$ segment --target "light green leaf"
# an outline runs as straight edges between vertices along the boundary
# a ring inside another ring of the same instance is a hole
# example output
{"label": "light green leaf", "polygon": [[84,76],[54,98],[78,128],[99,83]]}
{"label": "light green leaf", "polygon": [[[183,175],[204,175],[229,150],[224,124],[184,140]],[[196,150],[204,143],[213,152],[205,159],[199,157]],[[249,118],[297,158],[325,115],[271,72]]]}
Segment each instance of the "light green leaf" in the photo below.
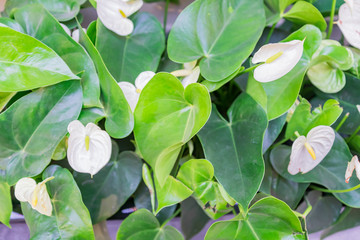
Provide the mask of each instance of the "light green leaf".
{"label": "light green leaf", "polygon": [[0,218],[0,222],[4,224],[8,227],[11,228],[10,223],[10,218],[13,207],[12,206],[11,196],[10,187],[6,182],[5,171],[1,170],[0,171]]}
{"label": "light green leaf", "polygon": [[304,98],[302,98],[300,103],[297,107],[291,119],[288,124],[286,129],[285,138],[289,138],[295,140],[296,138],[295,131],[298,131],[300,135],[306,136],[309,131],[313,128],[320,125],[330,126],[338,119],[341,114],[343,110],[339,105],[339,101],[332,99],[327,100],[322,107],[320,106],[316,108],[311,112],[311,104]]}
{"label": "light green leaf", "polygon": [[241,67],[238,69],[233,73],[229,76],[222,80],[217,82],[214,82],[207,80],[202,81],[201,84],[203,84],[207,88],[209,92],[213,92],[217,90],[232,80],[240,73],[246,68],[243,67]]}
{"label": "light green leaf", "polygon": [[272,197],[266,197],[255,203],[248,211],[246,218],[242,218],[240,215],[228,221],[220,221],[213,224],[209,229],[205,237],[205,240],[216,240],[220,239],[225,240],[240,240],[244,239],[253,240],[293,239],[306,239],[302,232],[300,221],[290,208],[284,202]]}
{"label": "light green leaf", "polygon": [[55,84],[64,81],[74,79],[80,79],[75,75],[74,75],[62,59],[51,49],[39,41],[27,35],[23,34],[8,27],[0,26],[0,40],[1,44],[0,53],[0,92],[11,92],[22,91],[47,86]]}
{"label": "light green leaf", "polygon": [[26,202],[21,202],[21,208],[30,231],[30,240],[45,239],[86,239],[90,240],[95,239],[89,213],[82,200],[80,192],[70,172],[66,169],[56,165],[52,165],[45,170],[42,176],[43,180],[54,175],[54,179],[46,183],[48,192],[50,196],[53,208],[52,214],[50,217],[42,214],[31,208],[30,204]]}
{"label": "light green leaf", "polygon": [[205,156],[212,164],[215,170],[215,176],[219,182],[229,194],[232,197],[245,209],[246,209],[258,190],[264,174],[264,164],[262,156],[262,142],[265,130],[267,126],[267,118],[265,113],[261,106],[247,94],[243,92],[234,102],[228,111],[228,115],[229,121],[227,121],[214,109],[207,124],[203,128],[198,135],[204,150]]}
{"label": "light green leaf", "polygon": [[6,176],[8,184],[12,186],[21,178],[34,176],[42,172],[50,162],[52,155],[58,144],[63,138],[67,132],[67,127],[70,122],[78,118],[81,109],[82,95],[80,81],[67,81],[62,83],[35,91],[21,98],[13,104],[4,112],[0,116],[0,143],[0,166],[6,167]]}
{"label": "light green leaf", "polygon": [[4,109],[9,102],[16,93],[17,92],[0,92],[0,112]]}
{"label": "light green leaf", "polygon": [[134,123],[132,111],[131,110],[124,95],[116,81],[109,72],[106,67],[99,53],[89,38],[83,30],[79,23],[78,25],[80,36],[80,44],[82,44],[94,62],[95,66],[97,70],[100,82],[101,92],[101,98],[106,118],[105,124],[105,128],[111,137],[116,138],[123,138],[127,136],[132,132]]}
{"label": "light green leaf", "polygon": [[127,217],[120,226],[119,231],[118,229],[116,240],[143,240],[147,239],[158,240],[163,240],[167,239],[176,240],[184,240],[184,239],[180,232],[175,228],[171,226],[166,225],[164,226],[160,226],[159,222],[152,213],[145,209],[139,209]]}
{"label": "light green leaf", "polygon": [[165,40],[164,31],[159,21],[152,15],[144,12],[143,12],[129,18],[134,22],[134,29],[130,36],[120,36],[109,30],[102,24],[100,20],[97,21],[97,31],[96,46],[110,72],[118,82],[123,81],[134,83],[137,76],[144,71],[151,71],[156,72],[160,61],[161,56],[165,48]]}
{"label": "light green leaf", "polygon": [[30,5],[17,10],[14,15],[16,19],[26,31],[31,36],[39,40],[51,48],[67,63],[71,70],[75,73],[83,72],[81,75],[81,83],[83,91],[83,103],[84,107],[101,107],[100,99],[100,92],[99,79],[97,75],[95,67],[91,59],[84,49],[66,33],[62,27],[58,22],[43,6],[38,4],[34,5]]}
{"label": "light green leaf", "polygon": [[201,59],[199,64],[201,73],[207,80],[216,82],[224,79],[236,71],[249,56],[254,49],[256,44],[260,37],[265,26],[265,15],[263,7],[263,2],[260,0],[224,0],[220,1],[216,0],[199,0],[194,2],[182,11],[173,26],[169,35],[168,46],[168,53],[171,60],[182,63],[191,62],[198,59]]}
{"label": "light green leaf", "polygon": [[[345,183],[345,174],[348,161],[351,161],[352,156],[346,143],[339,134],[336,134],[336,138],[331,150],[325,158],[312,170],[305,174],[290,175],[287,170],[290,159],[291,148],[289,146],[281,145],[273,149],[270,156],[271,163],[275,170],[282,176],[289,180],[302,183],[317,183],[331,190],[341,190],[350,188],[355,186],[359,183],[357,178],[351,178],[349,184]],[[334,196],[339,200],[345,204],[352,207],[360,207],[360,202],[356,200],[360,197],[360,189],[354,191],[343,193],[334,193]]]}
{"label": "light green leaf", "polygon": [[159,73],[153,77],[151,81],[144,88],[141,93],[139,101],[135,110],[135,124],[134,133],[137,146],[146,162],[150,164],[160,185],[164,185],[166,179],[174,165],[181,148],[187,142],[202,128],[208,119],[210,114],[211,108],[210,96],[207,90],[203,85],[196,83],[188,85],[185,90],[179,80],[171,74],[165,73]]}
{"label": "light green leaf", "polygon": [[4,17],[0,17],[0,24],[3,24],[19,32],[24,33],[25,33],[24,29],[22,27],[19,23],[12,19]]}

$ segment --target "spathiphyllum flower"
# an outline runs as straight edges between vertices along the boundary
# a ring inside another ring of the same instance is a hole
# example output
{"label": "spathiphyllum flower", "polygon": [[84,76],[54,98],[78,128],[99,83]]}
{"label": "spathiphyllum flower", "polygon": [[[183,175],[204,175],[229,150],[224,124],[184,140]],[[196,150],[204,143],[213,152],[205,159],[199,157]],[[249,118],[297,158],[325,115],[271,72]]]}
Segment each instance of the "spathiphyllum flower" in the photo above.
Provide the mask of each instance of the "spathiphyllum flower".
{"label": "spathiphyllum flower", "polygon": [[54,177],[50,177],[41,182],[37,184],[35,180],[31,178],[26,177],[21,179],[16,183],[15,188],[15,196],[19,201],[24,202],[28,202],[31,206],[34,209],[40,213],[47,216],[51,216],[52,212],[52,206],[50,198],[48,193],[46,187],[45,183],[55,178]]}
{"label": "spathiphyllum flower", "polygon": [[96,174],[99,171],[107,164],[110,159],[112,146],[110,137],[107,132],[102,130],[96,125],[92,123],[88,123],[85,128],[80,121],[76,120],[71,122],[68,126],[68,131],[70,135],[68,141],[67,157],[70,165],[75,171],[83,173],[88,173],[92,176]]}
{"label": "spathiphyllum flower", "polygon": [[142,90],[150,80],[154,77],[155,73],[151,71],[146,71],[139,74],[135,81],[135,87],[132,83],[126,82],[119,82],[118,84],[122,90],[125,96],[126,100],[127,100],[132,111],[134,111],[136,106],[139,99],[140,94]]}
{"label": "spathiphyllum flower", "polygon": [[345,182],[348,183],[351,177],[354,170],[356,171],[356,175],[359,180],[360,180],[360,163],[358,157],[355,155],[349,163],[348,161],[348,164],[345,175]]}
{"label": "spathiphyllum flower", "polygon": [[338,13],[339,19],[337,22],[337,24],[346,39],[350,44],[359,49],[360,49],[360,1],[358,0],[354,0],[356,1],[347,1],[342,5],[341,6]]}
{"label": "spathiphyllum flower", "polygon": [[97,12],[100,19],[103,24],[110,30],[121,36],[126,36],[132,33],[134,28],[134,24],[128,17],[140,9],[143,3],[143,0],[133,0],[129,1],[123,0],[97,0]]}
{"label": "spathiphyllum flower", "polygon": [[294,133],[299,137],[293,143],[290,157],[290,161],[288,167],[288,172],[293,175],[294,175],[300,172],[304,174],[308,172],[314,168],[324,159],[331,149],[335,139],[335,132],[331,127],[327,126],[317,126],[309,131],[306,137],[304,136],[300,136],[298,132]]}
{"label": "spathiphyllum flower", "polygon": [[263,46],[257,51],[252,59],[252,64],[264,63],[254,69],[254,77],[257,81],[262,82],[270,82],[278,79],[282,77],[292,70],[302,57],[304,41],[297,40],[293,40],[293,41],[281,43],[269,44]]}
{"label": "spathiphyllum flower", "polygon": [[195,83],[198,81],[200,74],[200,67],[198,66],[196,66],[197,61],[192,61],[194,62],[184,63],[184,69],[178,70],[172,72],[170,73],[176,77],[184,77],[182,81],[182,85],[183,85],[185,89],[189,84],[194,83]]}

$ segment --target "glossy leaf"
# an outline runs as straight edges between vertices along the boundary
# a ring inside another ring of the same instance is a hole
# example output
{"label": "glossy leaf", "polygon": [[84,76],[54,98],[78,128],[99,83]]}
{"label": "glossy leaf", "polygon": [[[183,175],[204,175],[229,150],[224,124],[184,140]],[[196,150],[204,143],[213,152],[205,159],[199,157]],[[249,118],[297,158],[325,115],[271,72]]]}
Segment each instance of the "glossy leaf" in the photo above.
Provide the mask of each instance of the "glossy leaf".
{"label": "glossy leaf", "polygon": [[145,209],[139,209],[127,217],[120,226],[119,231],[118,229],[116,240],[142,240],[146,239],[161,240],[165,239],[180,240],[184,239],[180,232],[172,226],[164,225],[166,226],[160,226],[159,222],[152,213]]}
{"label": "glossy leaf", "polygon": [[17,9],[28,4],[35,3],[39,3],[41,4],[48,10],[60,21],[66,21],[74,18],[78,14],[80,10],[80,6],[83,2],[83,0],[64,0],[60,1],[56,0],[7,0],[6,4],[5,9],[8,15],[12,15],[10,14]]}
{"label": "glossy leaf", "polygon": [[245,210],[258,190],[264,174],[264,164],[262,156],[262,141],[267,125],[267,118],[265,113],[261,106],[254,101],[249,95],[242,93],[234,102],[228,111],[229,121],[226,121],[214,108],[208,122],[198,134],[206,157],[214,166],[216,178],[228,193],[229,193]]}
{"label": "glossy leaf", "polygon": [[51,48],[67,63],[71,70],[75,73],[83,72],[81,75],[81,80],[83,92],[83,103],[85,107],[100,107],[100,92],[99,79],[97,75],[95,67],[91,59],[84,49],[66,33],[62,27],[58,22],[45,8],[38,4],[24,7],[16,11],[14,15],[16,19],[26,31],[31,36],[39,40]]}
{"label": "glossy leaf", "polygon": [[[291,148],[287,146],[283,145],[277,147],[272,150],[270,157],[271,164],[278,173],[286,179],[302,183],[311,183],[311,182],[319,184],[331,190],[341,190],[350,188],[356,186],[358,183],[358,179],[352,178],[349,183],[345,183],[345,173],[348,161],[350,161],[352,157],[347,145],[340,135],[336,133],[336,138],[331,150],[325,158],[312,170],[305,174],[290,175],[287,170]],[[345,204],[352,207],[360,207],[360,203],[356,199],[360,198],[360,189],[354,191],[343,193],[334,193],[334,196],[339,200]]]}
{"label": "glossy leaf", "polygon": [[120,208],[136,190],[141,180],[142,162],[135,153],[128,151],[122,152],[119,154],[116,143],[113,143],[113,148],[110,162],[92,178],[88,174],[74,173],[74,177],[79,186],[85,204],[89,210],[92,219],[92,223],[95,224],[105,220],[115,214]]}
{"label": "glossy leaf", "polygon": [[46,183],[53,207],[53,211],[50,217],[39,213],[35,210],[31,208],[30,204],[22,201],[21,206],[25,219],[30,231],[30,239],[90,239],[88,240],[95,239],[89,213],[87,209],[82,201],[81,194],[71,174],[68,170],[56,165],[52,165],[45,170],[42,176],[43,179],[53,176],[56,178]]}
{"label": "glossy leaf", "polygon": [[22,27],[19,23],[12,19],[4,17],[0,17],[0,24],[3,24],[19,32],[24,33],[25,33],[24,29]]}
{"label": "glossy leaf", "polygon": [[78,120],[85,126],[86,124],[91,122],[97,124],[101,119],[105,118],[105,116],[104,109],[100,108],[89,108],[85,109],[82,109]]}
{"label": "glossy leaf", "polygon": [[169,35],[168,46],[168,53],[171,60],[182,63],[191,62],[198,59],[201,59],[199,64],[202,76],[209,81],[217,82],[227,77],[236,71],[248,57],[254,49],[256,43],[259,39],[265,26],[265,15],[262,0],[256,0],[251,1],[243,0],[200,0],[194,2],[182,11],[173,26]]}
{"label": "glossy leaf", "polygon": [[283,15],[283,17],[292,22],[303,25],[304,24],[312,24],[318,27],[321,31],[325,31],[327,27],[326,21],[318,9],[312,5],[312,4],[305,1],[297,1],[292,7],[292,8]]}
{"label": "glossy leaf", "polygon": [[[50,163],[51,157],[58,144],[63,138],[67,132],[67,125],[78,117],[81,109],[82,95],[81,89],[79,81],[68,81],[49,87],[40,89],[29,94],[21,98],[13,104],[4,112],[0,116],[0,130],[3,134],[0,135],[0,165],[6,165],[7,181],[10,185],[14,185],[17,181],[23,177],[34,176],[42,172],[45,167]],[[12,130],[8,131],[10,125]]]}
{"label": "glossy leaf", "polygon": [[4,109],[9,102],[16,93],[17,92],[0,92],[0,112]]}
{"label": "glossy leaf", "polygon": [[210,91],[208,92],[213,92],[217,90],[232,80],[240,73],[246,68],[243,67],[241,67],[238,69],[233,73],[229,76],[222,80],[217,82],[214,82],[207,80],[202,81],[201,84],[202,84]]}
{"label": "glossy leaf", "polygon": [[10,187],[6,182],[5,171],[4,171],[0,169],[0,203],[1,201],[0,208],[0,222],[4,224],[8,227],[11,228],[10,223],[10,218],[12,210],[12,205]]}
{"label": "glossy leaf", "polygon": [[285,114],[283,115],[270,121],[269,122],[267,129],[266,129],[263,141],[263,153],[265,153],[274,142],[281,132],[286,122],[287,114]]}
{"label": "glossy leaf", "polygon": [[[146,162],[150,164],[160,185],[164,185],[165,181],[173,167],[182,146],[187,142],[201,129],[208,119],[211,109],[210,97],[206,88],[202,85],[197,83],[188,85],[185,90],[179,80],[171,74],[165,73],[159,73],[153,77],[141,92],[140,98],[134,113],[135,117],[135,124],[134,133],[137,146]],[[157,144],[148,144],[151,142]]]}
{"label": "glossy leaf", "polygon": [[257,202],[250,208],[246,218],[243,218],[239,215],[232,219],[227,221],[220,221],[213,224],[209,229],[205,237],[205,240],[216,240],[220,239],[224,240],[257,239],[267,240],[278,239],[305,239],[305,237],[302,233],[302,230],[300,222],[296,216],[288,206],[284,202],[272,197],[266,197]]}
{"label": "glossy leaf", "polygon": [[47,86],[55,84],[64,81],[74,79],[80,79],[75,75],[74,75],[62,59],[51,49],[37,40],[29,36],[16,31],[8,27],[0,26],[0,41],[2,45],[0,49],[0,92],[11,92],[22,91]]}
{"label": "glossy leaf", "polygon": [[316,108],[311,112],[311,104],[304,98],[302,98],[300,104],[296,108],[295,112],[293,113],[292,117],[287,126],[286,131],[285,137],[294,140],[296,140],[295,131],[298,131],[300,135],[306,136],[309,131],[313,128],[320,125],[330,126],[338,119],[341,114],[343,110],[339,105],[339,102],[333,99],[329,99],[324,103],[323,107],[320,106]]}
{"label": "glossy leaf", "polygon": [[130,17],[134,24],[134,29],[130,36],[120,36],[105,27],[99,19],[97,22],[97,35],[96,46],[110,72],[118,82],[123,81],[134,83],[137,76],[144,71],[151,71],[156,72],[162,54],[165,48],[165,38],[163,29],[160,23],[155,17],[148,13],[143,12]]}
{"label": "glossy leaf", "polygon": [[99,53],[89,38],[83,30],[79,24],[78,24],[80,35],[80,44],[82,44],[94,62],[95,66],[97,70],[100,82],[101,92],[101,98],[104,108],[106,119],[105,124],[105,128],[111,137],[116,138],[123,138],[127,136],[132,132],[134,123],[133,120],[133,115],[129,105],[126,100],[123,93],[120,88],[116,81],[109,72],[106,67]]}

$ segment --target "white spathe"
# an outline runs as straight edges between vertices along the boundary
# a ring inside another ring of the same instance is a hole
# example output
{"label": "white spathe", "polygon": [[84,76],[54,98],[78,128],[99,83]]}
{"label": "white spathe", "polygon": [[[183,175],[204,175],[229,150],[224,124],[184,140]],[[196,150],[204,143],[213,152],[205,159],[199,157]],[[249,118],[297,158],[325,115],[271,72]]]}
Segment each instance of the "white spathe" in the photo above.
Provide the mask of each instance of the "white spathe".
{"label": "white spathe", "polygon": [[360,1],[358,0],[354,0],[356,1],[348,1],[342,5],[341,6],[338,14],[339,18],[340,19],[336,22],[347,41],[353,46],[359,49],[360,49]]}
{"label": "white spathe", "polygon": [[[71,30],[65,25],[61,23],[60,24],[66,33],[71,37],[77,42],[79,42],[80,37],[80,33],[79,29],[72,30],[74,31],[71,34]],[[84,32],[86,32],[86,28],[82,28]]]}
{"label": "white spathe", "polygon": [[97,13],[101,21],[105,26],[105,27],[119,35],[126,36],[132,33],[134,28],[134,24],[128,17],[140,9],[143,4],[143,0],[133,0],[129,1],[121,0],[97,0]]}
{"label": "white spathe", "polygon": [[51,216],[52,212],[52,206],[50,198],[48,193],[46,187],[45,183],[53,179],[55,177],[50,177],[41,182],[37,184],[35,180],[31,178],[26,177],[21,179],[16,183],[15,188],[15,196],[19,201],[24,202],[28,202],[31,206],[34,209],[40,213],[47,216]]}
{"label": "white spathe", "polygon": [[111,139],[107,132],[102,130],[96,125],[92,123],[88,123],[85,128],[80,121],[76,120],[71,122],[68,126],[68,131],[70,135],[68,141],[67,157],[70,165],[75,171],[83,173],[88,173],[92,176],[98,172],[109,162],[111,155],[111,151],[112,147],[111,143]]}
{"label": "white spathe", "polygon": [[66,33],[70,36],[71,36],[71,31],[65,24],[61,23],[60,24]]}
{"label": "white spathe", "polygon": [[264,63],[254,69],[254,77],[256,81],[263,82],[270,82],[278,79],[282,77],[292,70],[302,57],[303,51],[303,47],[304,41],[297,40],[293,40],[293,41],[281,43],[269,44],[263,46],[257,51],[252,59],[252,64]]}
{"label": "white spathe", "polygon": [[324,159],[331,149],[335,139],[335,132],[331,127],[327,126],[317,126],[309,131],[306,137],[304,136],[299,136],[293,143],[290,157],[290,161],[288,167],[288,172],[293,175],[294,175],[300,172],[304,174],[308,172],[314,168]]}
{"label": "white spathe", "polygon": [[357,108],[360,114],[360,105],[356,105]]}
{"label": "white spathe", "polygon": [[359,180],[360,180],[360,163],[358,158],[355,154],[350,162],[348,162],[348,164],[345,175],[345,182],[348,183],[352,174],[354,170],[356,171],[356,175]]}
{"label": "white spathe", "polygon": [[132,83],[126,82],[119,82],[118,84],[123,92],[126,99],[133,113],[137,104],[142,90],[150,80],[154,77],[155,73],[151,71],[146,71],[139,74],[135,81],[135,87]]}
{"label": "white spathe", "polygon": [[189,84],[195,83],[198,81],[200,74],[200,67],[195,65],[197,64],[197,63],[196,59],[195,61],[186,63],[183,64],[184,68],[185,69],[182,69],[171,72],[171,74],[175,76],[176,77],[184,77],[182,80],[182,84],[185,89]]}

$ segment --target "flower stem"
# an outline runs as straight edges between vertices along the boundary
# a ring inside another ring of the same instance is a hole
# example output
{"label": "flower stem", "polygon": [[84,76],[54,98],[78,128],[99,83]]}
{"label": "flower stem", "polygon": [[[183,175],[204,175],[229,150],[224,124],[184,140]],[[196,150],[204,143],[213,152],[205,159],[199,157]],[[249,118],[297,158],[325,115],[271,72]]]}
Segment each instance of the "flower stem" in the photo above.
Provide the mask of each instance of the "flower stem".
{"label": "flower stem", "polygon": [[181,208],[177,209],[177,211],[162,223],[161,227],[165,226],[166,224],[174,218],[181,212]]}
{"label": "flower stem", "polygon": [[265,42],[265,44],[268,44],[270,40],[275,28],[277,24],[278,23],[274,23],[271,28],[267,36],[267,38]]}
{"label": "flower stem", "polygon": [[348,118],[350,113],[348,113],[350,112],[346,113],[344,117],[343,117],[341,121],[338,125],[335,130],[336,131],[338,132],[339,130]]}
{"label": "flower stem", "polygon": [[357,185],[351,188],[342,190],[331,190],[311,185],[310,188],[316,190],[328,193],[343,193],[350,192],[356,190],[360,188],[360,184],[358,185]]}
{"label": "flower stem", "polygon": [[261,64],[257,64],[246,69],[240,72],[236,77],[239,75],[241,75],[245,73],[249,72],[253,70],[257,67],[265,63],[259,63]]}
{"label": "flower stem", "polygon": [[164,31],[166,35],[167,18],[168,16],[168,9],[170,0],[166,0],[164,12],[164,24],[163,22],[164,26]]}
{"label": "flower stem", "polygon": [[285,138],[277,142],[273,145],[269,148],[272,149],[273,149],[278,146],[288,141],[289,139],[290,138]]}
{"label": "flower stem", "polygon": [[330,19],[328,30],[327,37],[325,38],[330,39],[332,33],[333,27],[333,23],[334,17],[336,6],[336,0],[334,0],[332,1],[332,5]]}
{"label": "flower stem", "polygon": [[346,141],[347,143],[351,142],[351,141],[357,134],[360,130],[360,126],[358,126],[358,127],[351,135]]}

